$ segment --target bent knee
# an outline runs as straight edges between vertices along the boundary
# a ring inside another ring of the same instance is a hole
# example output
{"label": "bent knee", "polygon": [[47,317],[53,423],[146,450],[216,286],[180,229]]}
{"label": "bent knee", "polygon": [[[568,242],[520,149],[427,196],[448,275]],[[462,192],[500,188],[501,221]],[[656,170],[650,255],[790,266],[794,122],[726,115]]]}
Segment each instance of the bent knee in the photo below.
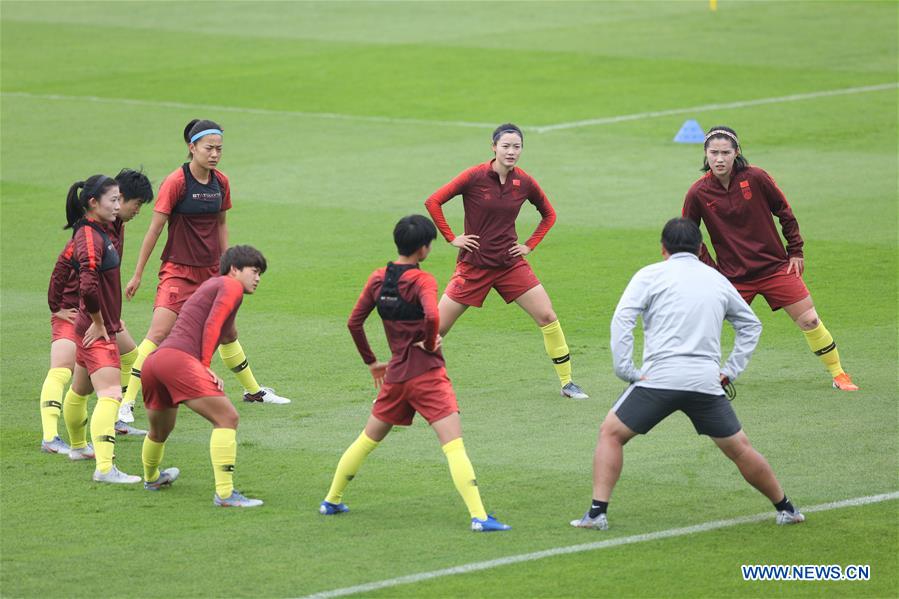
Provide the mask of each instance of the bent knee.
{"label": "bent knee", "polygon": [[628,428],[617,416],[615,413],[610,411],[600,427],[600,439],[606,439],[613,440],[623,445],[636,434]]}
{"label": "bent knee", "polygon": [[819,326],[820,322],[816,310],[813,308],[798,316],[795,321],[801,330],[812,330]]}
{"label": "bent knee", "polygon": [[221,428],[237,429],[239,422],[239,416],[235,409],[234,411],[220,415],[216,420],[216,427]]}
{"label": "bent knee", "polygon": [[534,315],[534,319],[540,327],[544,327],[557,321],[558,318],[555,312],[551,309],[545,311],[541,311]]}

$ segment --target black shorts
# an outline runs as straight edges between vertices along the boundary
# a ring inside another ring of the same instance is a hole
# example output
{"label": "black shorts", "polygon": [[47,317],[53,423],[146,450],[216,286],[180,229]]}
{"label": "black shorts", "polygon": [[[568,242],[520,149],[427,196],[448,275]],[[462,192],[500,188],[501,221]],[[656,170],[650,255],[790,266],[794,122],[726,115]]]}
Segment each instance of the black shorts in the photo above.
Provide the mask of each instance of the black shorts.
{"label": "black shorts", "polygon": [[622,394],[611,409],[627,427],[640,434],[646,434],[656,425],[675,411],[680,410],[688,416],[698,434],[719,438],[729,437],[740,431],[742,427],[730,403],[724,395],[712,395],[692,391],[648,388],[631,385]]}

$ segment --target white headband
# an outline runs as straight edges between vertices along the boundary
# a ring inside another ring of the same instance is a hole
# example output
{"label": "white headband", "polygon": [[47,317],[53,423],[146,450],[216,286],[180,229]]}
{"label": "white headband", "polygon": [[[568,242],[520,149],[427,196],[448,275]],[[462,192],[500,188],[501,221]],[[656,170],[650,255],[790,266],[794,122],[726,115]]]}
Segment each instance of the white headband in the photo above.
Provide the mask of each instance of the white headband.
{"label": "white headband", "polygon": [[720,129],[716,129],[709,132],[705,137],[705,141],[707,141],[713,136],[719,134],[724,135],[728,137],[734,141],[739,148],[739,142],[735,134],[725,130]]}

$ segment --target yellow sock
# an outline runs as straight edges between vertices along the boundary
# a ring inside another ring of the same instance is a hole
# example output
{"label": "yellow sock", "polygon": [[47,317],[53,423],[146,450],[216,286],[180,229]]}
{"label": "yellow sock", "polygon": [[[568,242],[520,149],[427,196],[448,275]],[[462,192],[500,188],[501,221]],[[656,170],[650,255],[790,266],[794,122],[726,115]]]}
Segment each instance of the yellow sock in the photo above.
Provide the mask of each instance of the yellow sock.
{"label": "yellow sock", "polygon": [[210,440],[210,452],[214,473],[216,492],[220,498],[228,498],[233,492],[233,474],[235,467],[237,446],[235,429],[215,428],[212,432]]}
{"label": "yellow sock", "polygon": [[88,413],[87,408],[88,396],[79,395],[70,388],[66,394],[63,404],[63,414],[68,434],[70,447],[77,449],[83,448],[87,446],[86,433],[86,429],[88,421]]}
{"label": "yellow sock", "polygon": [[486,519],[487,515],[482,503],[473,468],[465,450],[463,441],[460,437],[442,446],[447,459],[452,477],[457,490],[462,497],[472,517],[482,520]]}
{"label": "yellow sock", "polygon": [[337,504],[341,502],[344,490],[348,484],[355,476],[365,458],[378,446],[378,442],[372,440],[363,431],[355,441],[349,446],[340,459],[330,488],[325,500],[330,503]]}
{"label": "yellow sock", "polygon": [[831,335],[822,322],[819,320],[818,326],[814,329],[803,332],[810,348],[822,361],[832,377],[836,377],[844,372],[841,366],[840,358],[834,341]]}
{"label": "yellow sock", "polygon": [[107,473],[112,468],[115,448],[115,425],[121,400],[116,398],[103,396],[99,398],[92,415],[90,424],[92,441],[96,458],[96,469],[102,473]]}
{"label": "yellow sock", "polygon": [[560,324],[558,320],[540,328],[543,334],[545,348],[548,355],[552,361],[562,387],[572,381],[571,370],[570,353]]}
{"label": "yellow sock", "polygon": [[144,470],[144,477],[146,482],[152,482],[157,480],[160,475],[159,466],[164,455],[165,443],[151,440],[148,435],[144,437],[142,449],[142,459]]}
{"label": "yellow sock", "polygon": [[62,406],[62,401],[65,388],[72,376],[72,371],[67,368],[53,368],[49,369],[42,387],[40,398],[40,410],[43,432],[43,440],[50,442],[58,435],[58,421]]}
{"label": "yellow sock", "polygon": [[248,393],[258,393],[261,388],[254,376],[248,364],[248,361],[239,341],[235,340],[234,342],[220,345],[218,351],[223,363],[236,374],[236,378]]}
{"label": "yellow sock", "polygon": [[133,365],[139,354],[139,349],[136,347],[129,352],[120,355],[120,377],[123,394],[126,393],[130,379]]}
{"label": "yellow sock", "polygon": [[140,371],[147,356],[157,349],[157,345],[149,339],[144,339],[137,348],[138,354],[134,360],[131,370],[130,378],[126,384],[127,390],[124,395],[123,402],[135,404],[137,395],[141,389]]}

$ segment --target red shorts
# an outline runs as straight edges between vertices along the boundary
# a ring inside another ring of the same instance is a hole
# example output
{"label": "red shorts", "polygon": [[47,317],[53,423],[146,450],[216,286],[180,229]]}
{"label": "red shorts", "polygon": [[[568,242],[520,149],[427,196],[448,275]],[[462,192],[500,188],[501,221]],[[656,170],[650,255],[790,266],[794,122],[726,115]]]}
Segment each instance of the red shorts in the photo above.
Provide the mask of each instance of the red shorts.
{"label": "red shorts", "polygon": [[539,286],[540,282],[525,259],[521,259],[510,267],[502,269],[484,268],[461,262],[457,263],[457,267],[445,290],[447,296],[455,302],[469,306],[481,307],[491,288],[495,288],[506,303],[510,303],[532,288]]}
{"label": "red shorts", "polygon": [[747,303],[751,303],[756,296],[761,294],[765,299],[773,311],[798,302],[808,297],[810,293],[801,277],[792,272],[788,274],[785,267],[774,274],[749,281],[732,283]]}
{"label": "red shorts", "polygon": [[77,344],[79,343],[79,339],[75,331],[75,325],[65,320],[51,316],[51,320],[52,342],[62,339],[67,339],[72,341]]}
{"label": "red shorts", "polygon": [[196,267],[164,261],[159,272],[159,281],[154,308],[162,307],[171,310],[176,313],[180,313],[182,306],[203,282],[219,274],[218,266],[202,267]]}
{"label": "red shorts", "polygon": [[202,363],[192,355],[173,348],[163,348],[155,351],[147,357],[141,370],[142,393],[145,407],[151,410],[162,410],[174,408],[181,402],[202,397],[220,397],[225,396]]}
{"label": "red shorts", "polygon": [[115,335],[113,333],[108,341],[102,338],[97,340],[88,348],[84,348],[82,344],[82,338],[76,337],[76,364],[86,368],[89,375],[102,368],[109,367],[120,369],[120,355]]}
{"label": "red shorts", "polygon": [[383,383],[372,409],[372,415],[382,421],[396,425],[407,426],[411,424],[416,411],[430,423],[437,421],[459,411],[454,391],[446,373],[445,366],[428,370],[422,374],[400,383]]}

